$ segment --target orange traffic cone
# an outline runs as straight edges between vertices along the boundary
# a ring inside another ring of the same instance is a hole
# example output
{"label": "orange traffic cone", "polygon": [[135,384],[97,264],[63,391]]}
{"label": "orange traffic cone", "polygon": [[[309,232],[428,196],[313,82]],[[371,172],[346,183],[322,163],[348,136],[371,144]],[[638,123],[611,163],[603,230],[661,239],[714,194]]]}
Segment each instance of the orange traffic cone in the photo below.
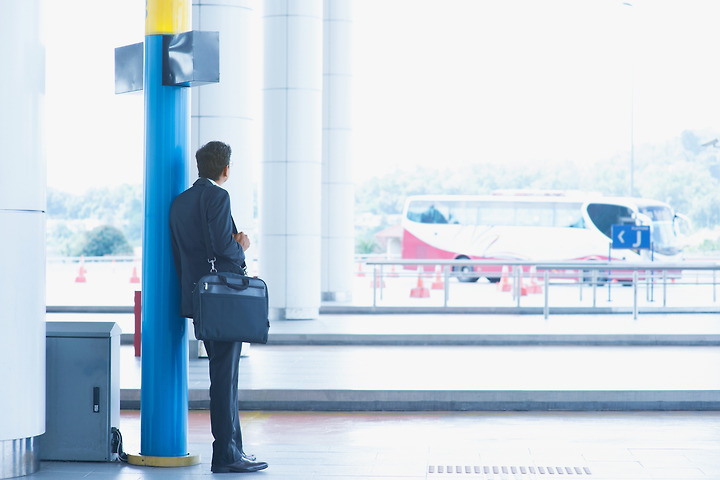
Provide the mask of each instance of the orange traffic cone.
{"label": "orange traffic cone", "polygon": [[512,286],[509,280],[509,270],[507,266],[502,266],[502,272],[500,281],[497,287],[499,291],[506,292],[512,292]]}
{"label": "orange traffic cone", "polygon": [[140,279],[137,274],[137,269],[134,265],[132,275],[130,279],[130,283],[140,283]]}
{"label": "orange traffic cone", "polygon": [[444,283],[442,279],[440,274],[440,270],[441,270],[439,266],[436,267],[436,272],[435,281],[432,283],[431,288],[435,290],[444,290]]}
{"label": "orange traffic cone", "polygon": [[411,298],[426,298],[430,296],[429,290],[423,286],[422,273],[419,273],[418,276],[417,287],[412,289],[410,295]]}
{"label": "orange traffic cone", "polygon": [[536,266],[531,266],[530,273],[529,284],[527,288],[527,292],[531,294],[535,294],[542,293],[542,287],[537,281],[537,275]]}
{"label": "orange traffic cone", "polygon": [[84,266],[84,261],[82,256],[81,255],[80,265],[78,273],[78,275],[75,280],[76,283],[86,283],[86,279],[85,274],[87,271]]}
{"label": "orange traffic cone", "polygon": [[365,274],[362,269],[362,263],[360,262],[358,262],[358,269],[357,276],[360,277],[365,277]]}
{"label": "orange traffic cone", "polygon": [[396,272],[395,265],[392,265],[391,268],[390,272],[386,275],[389,277],[393,278],[398,277],[398,273]]}

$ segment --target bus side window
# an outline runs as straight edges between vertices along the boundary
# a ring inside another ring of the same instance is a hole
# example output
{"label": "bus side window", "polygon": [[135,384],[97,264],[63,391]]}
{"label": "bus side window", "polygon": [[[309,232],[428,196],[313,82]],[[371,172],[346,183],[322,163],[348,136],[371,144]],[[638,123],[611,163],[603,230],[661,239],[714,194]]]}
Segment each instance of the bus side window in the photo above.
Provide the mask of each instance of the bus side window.
{"label": "bus side window", "polygon": [[421,216],[417,212],[413,212],[409,210],[408,209],[407,216],[408,220],[410,220],[414,222],[420,222]]}
{"label": "bus side window", "polygon": [[421,223],[436,224],[444,224],[448,223],[448,222],[444,215],[433,206],[435,205],[431,205],[426,211],[422,213],[421,218]]}
{"label": "bus side window", "polygon": [[585,222],[581,210],[581,205],[575,204],[571,204],[569,205],[557,205],[555,209],[555,220],[553,226],[564,228],[585,228]]}

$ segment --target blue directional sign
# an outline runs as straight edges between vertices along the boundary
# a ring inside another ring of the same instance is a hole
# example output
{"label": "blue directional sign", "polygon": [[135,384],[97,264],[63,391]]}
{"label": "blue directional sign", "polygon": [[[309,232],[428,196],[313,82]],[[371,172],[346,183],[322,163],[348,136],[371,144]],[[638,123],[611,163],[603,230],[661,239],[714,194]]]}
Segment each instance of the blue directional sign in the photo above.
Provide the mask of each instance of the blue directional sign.
{"label": "blue directional sign", "polygon": [[612,248],[619,249],[651,249],[651,240],[650,227],[646,225],[611,225]]}

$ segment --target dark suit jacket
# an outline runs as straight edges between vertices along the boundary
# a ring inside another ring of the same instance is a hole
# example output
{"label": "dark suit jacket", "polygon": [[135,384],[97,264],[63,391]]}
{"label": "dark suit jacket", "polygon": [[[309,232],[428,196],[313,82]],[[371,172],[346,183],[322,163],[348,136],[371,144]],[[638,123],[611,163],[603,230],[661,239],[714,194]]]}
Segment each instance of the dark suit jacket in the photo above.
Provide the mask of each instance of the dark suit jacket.
{"label": "dark suit jacket", "polygon": [[237,232],[231,214],[229,192],[211,183],[207,178],[199,178],[192,187],[176,197],[171,207],[169,220],[174,261],[181,288],[181,305],[180,312],[182,316],[192,318],[193,314],[192,290],[199,279],[210,272],[201,216],[201,209],[206,211],[211,247],[216,258],[215,267],[218,272],[243,273],[245,257],[242,247],[233,239],[232,234]]}

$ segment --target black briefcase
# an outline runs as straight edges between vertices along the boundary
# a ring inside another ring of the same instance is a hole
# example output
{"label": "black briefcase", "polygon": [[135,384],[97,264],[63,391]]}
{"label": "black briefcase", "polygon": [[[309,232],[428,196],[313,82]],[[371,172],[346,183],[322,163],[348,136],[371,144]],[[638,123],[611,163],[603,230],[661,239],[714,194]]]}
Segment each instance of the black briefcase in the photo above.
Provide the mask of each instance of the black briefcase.
{"label": "black briefcase", "polygon": [[261,279],[232,273],[217,272],[203,276],[197,283],[193,292],[194,328],[196,338],[200,340],[258,343],[267,344],[269,327],[269,309],[267,284]]}

